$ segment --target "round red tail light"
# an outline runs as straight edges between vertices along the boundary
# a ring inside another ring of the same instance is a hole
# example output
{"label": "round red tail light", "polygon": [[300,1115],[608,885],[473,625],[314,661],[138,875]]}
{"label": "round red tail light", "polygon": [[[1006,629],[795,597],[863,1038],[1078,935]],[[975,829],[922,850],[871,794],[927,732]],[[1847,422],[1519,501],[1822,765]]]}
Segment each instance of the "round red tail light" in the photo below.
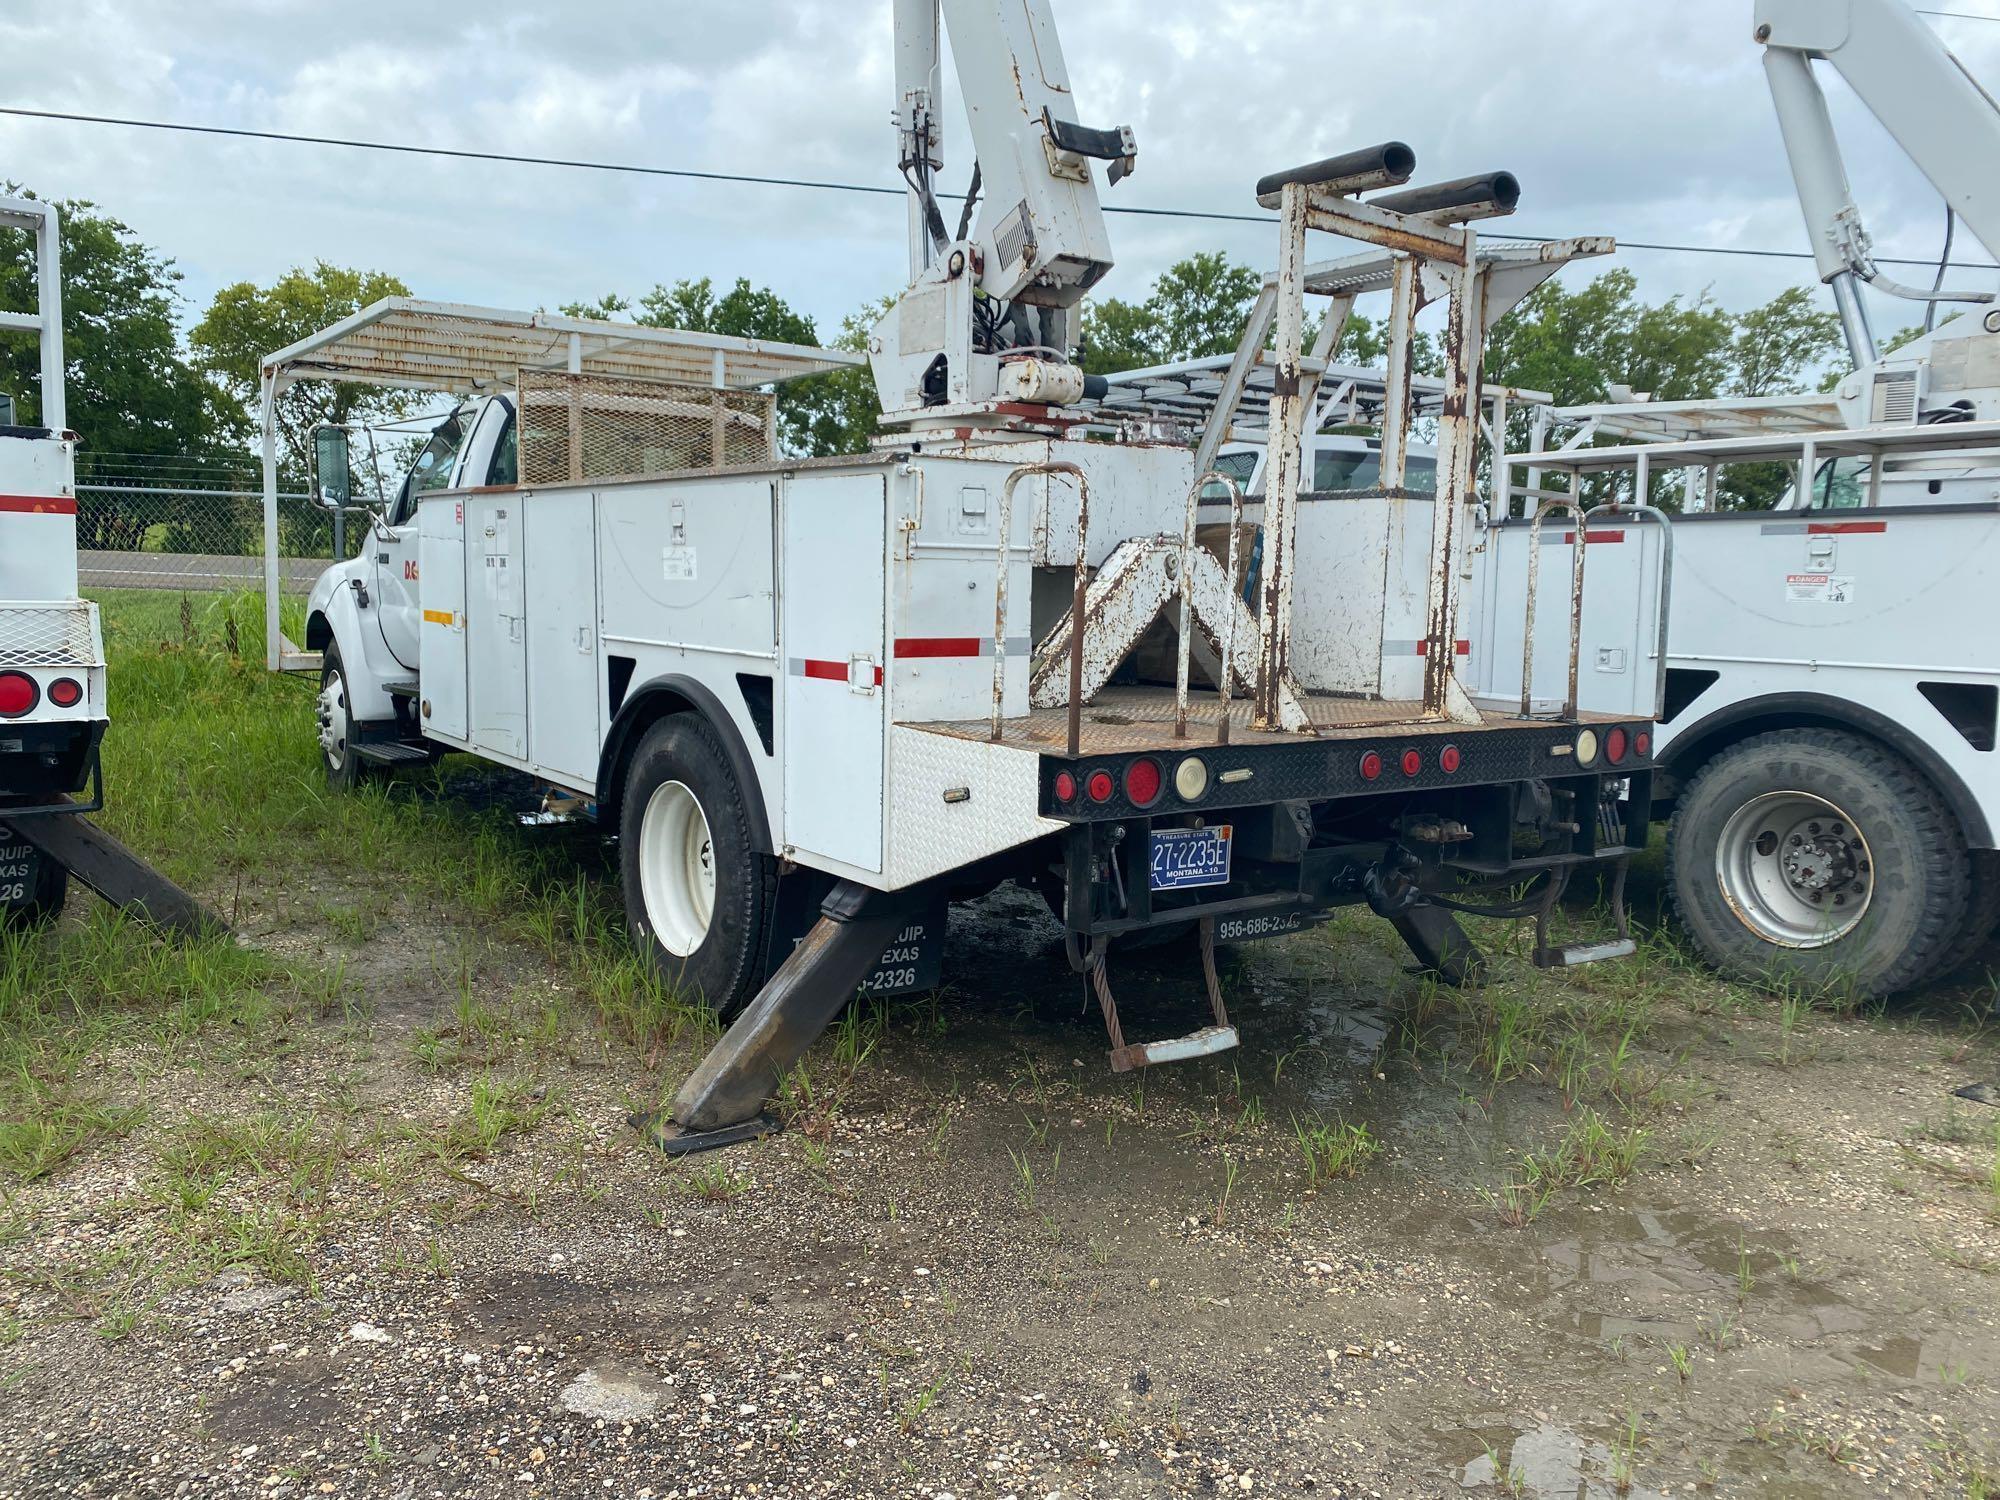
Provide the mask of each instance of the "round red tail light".
{"label": "round red tail light", "polygon": [[1108,802],[1114,794],[1115,788],[1114,780],[1108,771],[1100,769],[1090,773],[1085,784],[1089,798],[1094,802],[1101,803]]}
{"label": "round red tail light", "polygon": [[32,711],[40,700],[40,688],[34,679],[21,671],[0,672],[0,717],[18,718]]}
{"label": "round red tail light", "polygon": [[1148,806],[1159,797],[1163,784],[1163,772],[1159,762],[1143,758],[1133,762],[1125,769],[1124,788],[1126,796],[1135,806]]}
{"label": "round red tail light", "polygon": [[47,691],[50,702],[60,708],[70,708],[81,702],[83,695],[83,687],[75,679],[64,677],[55,680],[49,684]]}
{"label": "round red tail light", "polygon": [[1361,758],[1359,765],[1360,774],[1364,779],[1372,781],[1380,777],[1383,769],[1382,757],[1376,752],[1371,750],[1365,753]]}
{"label": "round red tail light", "polygon": [[1407,777],[1414,777],[1422,770],[1422,758],[1420,752],[1413,747],[1402,752],[1401,767],[1403,774]]}
{"label": "round red tail light", "polygon": [[1645,757],[1650,755],[1652,742],[1650,732],[1642,729],[1637,732],[1634,738],[1634,748],[1637,755]]}
{"label": "round red tail light", "polygon": [[1611,764],[1621,764],[1628,752],[1629,740],[1627,731],[1621,727],[1614,727],[1607,733],[1604,749],[1606,757]]}
{"label": "round red tail light", "polygon": [[1059,801],[1067,803],[1075,800],[1078,790],[1078,786],[1075,776],[1070,772],[1065,770],[1057,773],[1053,784],[1054,794]]}
{"label": "round red tail light", "polygon": [[1461,751],[1454,745],[1448,745],[1441,752],[1439,758],[1439,765],[1442,771],[1448,774],[1456,773],[1460,769],[1462,762]]}

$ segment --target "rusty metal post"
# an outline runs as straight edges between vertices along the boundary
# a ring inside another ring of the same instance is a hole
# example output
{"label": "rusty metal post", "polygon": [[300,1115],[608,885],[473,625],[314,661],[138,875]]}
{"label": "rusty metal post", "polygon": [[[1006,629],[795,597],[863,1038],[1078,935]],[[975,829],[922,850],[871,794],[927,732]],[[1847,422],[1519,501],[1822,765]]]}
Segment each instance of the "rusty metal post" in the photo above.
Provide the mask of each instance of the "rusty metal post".
{"label": "rusty metal post", "polygon": [[1302,372],[1306,237],[1311,191],[1300,183],[1287,183],[1282,190],[1281,243],[1276,285],[1276,331],[1272,395],[1268,431],[1270,480],[1266,483],[1264,576],[1254,720],[1258,728],[1273,728],[1280,724],[1279,699],[1288,671],[1298,495],[1300,491],[1306,406]]}
{"label": "rusty metal post", "polygon": [[1016,468],[1005,480],[1001,491],[998,522],[999,534],[996,570],[993,650],[994,654],[990,738],[995,744],[1002,739],[1003,708],[1006,656],[1005,652],[1009,565],[1011,548],[1013,501],[1016,484],[1026,471]]}
{"label": "rusty metal post", "polygon": [[1563,717],[1573,720],[1577,712],[1581,606],[1587,545],[1584,516],[1578,500],[1550,497],[1537,505],[1528,533],[1527,606],[1524,630],[1523,675],[1520,712],[1522,717],[1530,717],[1540,548],[1543,526],[1548,514],[1568,510],[1575,523],[1570,620],[1570,650],[1568,694]]}
{"label": "rusty metal post", "polygon": [[1226,604],[1221,642],[1221,671],[1217,744],[1228,744],[1231,730],[1230,709],[1232,681],[1234,672],[1233,651],[1236,624],[1240,537],[1243,515],[1244,499],[1240,483],[1224,475],[1231,492],[1231,517],[1227,551]]}
{"label": "rusty metal post", "polygon": [[[1003,528],[1009,528],[1001,549],[1001,566],[1004,571],[1011,535],[1011,498],[1014,486],[1022,477],[1064,475],[1074,478],[1079,494],[1075,569],[1070,620],[1069,665],[1069,697],[1067,713],[1067,753],[1073,758],[1080,752],[1080,719],[1082,703],[1083,647],[1088,589],[1088,482],[1082,467],[1071,461],[1052,461],[1019,466],[1010,472],[1003,486],[1002,503]],[[996,660],[993,739],[1000,739],[998,700],[1002,685],[1001,668]],[[1004,621],[999,617],[1004,606],[996,605],[996,657],[1004,657]],[[1004,602],[1004,581],[1000,597]]]}
{"label": "rusty metal post", "polygon": [[1391,278],[1391,302],[1386,333],[1387,345],[1379,464],[1380,482],[1386,488],[1401,488],[1405,483],[1407,442],[1411,417],[1411,340],[1415,315],[1419,311],[1416,256],[1404,251],[1394,254]]}
{"label": "rusty metal post", "polygon": [[1460,264],[1440,258],[1437,263],[1450,286],[1444,342],[1445,367],[1438,435],[1438,483],[1434,507],[1428,580],[1423,705],[1427,716],[1446,712],[1449,683],[1456,669],[1457,588],[1453,554],[1460,513],[1475,490],[1483,328],[1483,303],[1473,232],[1463,228],[1464,258]]}

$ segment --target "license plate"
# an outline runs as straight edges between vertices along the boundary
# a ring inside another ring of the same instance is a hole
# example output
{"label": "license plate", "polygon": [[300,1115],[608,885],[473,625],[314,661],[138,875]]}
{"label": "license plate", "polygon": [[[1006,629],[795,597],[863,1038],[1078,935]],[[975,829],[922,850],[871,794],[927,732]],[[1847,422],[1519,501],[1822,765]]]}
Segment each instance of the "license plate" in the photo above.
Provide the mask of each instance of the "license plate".
{"label": "license plate", "polygon": [[39,855],[35,846],[24,843],[0,843],[0,906],[25,905],[35,896]]}
{"label": "license plate", "polygon": [[1156,892],[1227,884],[1230,878],[1232,827],[1223,825],[1209,828],[1157,830],[1151,834],[1150,859],[1150,888]]}
{"label": "license plate", "polygon": [[1308,913],[1300,908],[1291,911],[1249,913],[1234,917],[1220,918],[1215,921],[1215,941],[1220,944],[1231,944],[1287,935],[1304,930],[1312,923]]}

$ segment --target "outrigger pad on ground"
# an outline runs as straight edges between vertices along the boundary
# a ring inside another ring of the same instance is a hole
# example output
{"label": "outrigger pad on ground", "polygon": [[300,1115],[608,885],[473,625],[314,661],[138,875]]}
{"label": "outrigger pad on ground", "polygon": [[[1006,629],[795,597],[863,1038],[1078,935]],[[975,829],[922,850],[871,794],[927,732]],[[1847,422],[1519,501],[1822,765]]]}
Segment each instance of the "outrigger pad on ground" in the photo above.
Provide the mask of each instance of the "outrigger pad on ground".
{"label": "outrigger pad on ground", "polygon": [[784,1077],[850,1000],[911,914],[929,904],[928,886],[883,893],[843,879],[825,896],[818,921],[699,1064],[676,1096],[671,1116],[684,1131],[706,1133],[755,1120]]}
{"label": "outrigger pad on ground", "polygon": [[10,820],[13,830],[111,904],[148,923],[181,936],[198,937],[229,933],[228,924],[114,837],[78,813],[41,813]]}
{"label": "outrigger pad on ground", "polygon": [[709,1130],[691,1132],[676,1124],[665,1111],[653,1110],[628,1115],[628,1124],[669,1157],[674,1157],[741,1144],[778,1132],[783,1128],[775,1119],[761,1113],[746,1121]]}

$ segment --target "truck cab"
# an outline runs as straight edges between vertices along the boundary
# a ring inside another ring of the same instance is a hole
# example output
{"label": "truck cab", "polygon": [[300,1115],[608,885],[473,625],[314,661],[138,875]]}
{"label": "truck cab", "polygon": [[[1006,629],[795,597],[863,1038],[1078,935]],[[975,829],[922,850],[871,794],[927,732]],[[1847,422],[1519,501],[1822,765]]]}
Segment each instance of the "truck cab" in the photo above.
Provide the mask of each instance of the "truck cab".
{"label": "truck cab", "polygon": [[[519,467],[514,402],[503,394],[463,401],[439,418],[394,489],[376,488],[373,506],[364,506],[368,531],[358,554],[325,570],[308,597],[307,645],[332,659],[325,672],[319,712],[320,738],[330,769],[350,777],[358,771],[348,744],[377,734],[400,739],[409,715],[404,689],[414,689],[418,676],[421,617],[418,513],[423,496],[437,491],[513,486]],[[351,474],[322,487],[333,505],[350,504],[355,491]],[[350,670],[346,658],[358,653],[360,670]]]}

